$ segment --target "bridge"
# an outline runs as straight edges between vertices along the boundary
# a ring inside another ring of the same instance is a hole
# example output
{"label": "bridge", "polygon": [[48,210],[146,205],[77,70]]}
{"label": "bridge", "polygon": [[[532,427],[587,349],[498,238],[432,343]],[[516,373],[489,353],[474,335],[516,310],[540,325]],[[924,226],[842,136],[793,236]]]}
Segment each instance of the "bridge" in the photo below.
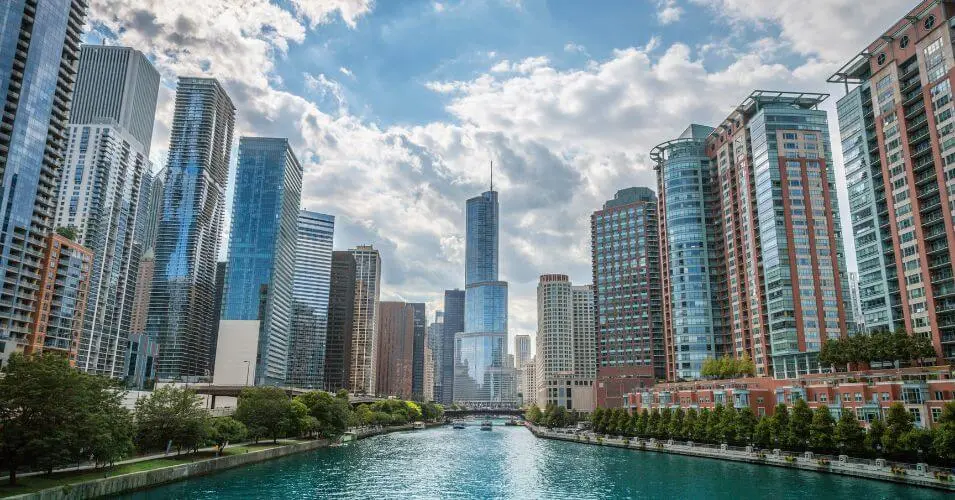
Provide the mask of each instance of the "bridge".
{"label": "bridge", "polygon": [[523,417],[524,411],[519,408],[466,408],[464,409],[446,409],[444,412],[444,416],[448,418],[457,418],[469,416],[502,416]]}

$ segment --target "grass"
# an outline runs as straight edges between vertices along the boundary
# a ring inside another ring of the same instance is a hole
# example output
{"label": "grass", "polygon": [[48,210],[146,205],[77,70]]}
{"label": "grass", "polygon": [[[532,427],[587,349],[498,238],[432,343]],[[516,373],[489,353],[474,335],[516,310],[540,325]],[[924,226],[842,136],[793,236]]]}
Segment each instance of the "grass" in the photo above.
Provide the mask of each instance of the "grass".
{"label": "grass", "polygon": [[[16,486],[10,486],[4,481],[0,486],[0,498],[35,492],[40,490],[64,486],[104,478],[186,464],[210,459],[215,457],[215,451],[200,451],[199,453],[165,457],[119,465],[112,468],[105,469],[55,473],[51,475],[40,475],[20,477]],[[270,441],[229,446],[223,451],[223,456],[237,455],[303,442],[299,440],[279,440],[277,444]]]}

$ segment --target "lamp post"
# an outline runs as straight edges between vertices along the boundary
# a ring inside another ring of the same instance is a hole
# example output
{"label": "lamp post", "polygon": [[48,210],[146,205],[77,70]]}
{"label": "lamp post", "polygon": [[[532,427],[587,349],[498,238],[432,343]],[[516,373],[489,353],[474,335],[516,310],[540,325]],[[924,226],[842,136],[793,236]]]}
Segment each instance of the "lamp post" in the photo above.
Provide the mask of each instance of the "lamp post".
{"label": "lamp post", "polygon": [[249,384],[250,365],[250,361],[247,360],[243,361],[246,365],[246,376],[245,385],[248,386]]}

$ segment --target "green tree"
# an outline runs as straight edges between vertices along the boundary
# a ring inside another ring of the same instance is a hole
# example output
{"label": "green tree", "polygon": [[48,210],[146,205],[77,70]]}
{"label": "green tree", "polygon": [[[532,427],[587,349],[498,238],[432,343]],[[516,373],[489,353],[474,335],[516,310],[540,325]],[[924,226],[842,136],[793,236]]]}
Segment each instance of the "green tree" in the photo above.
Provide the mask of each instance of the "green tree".
{"label": "green tree", "polygon": [[209,414],[203,407],[202,399],[191,390],[167,386],[155,390],[148,396],[136,401],[137,442],[141,450],[165,449],[168,444],[175,446],[178,453],[184,449],[193,450],[207,438]]}
{"label": "green tree", "polygon": [[247,435],[247,430],[245,425],[231,417],[219,417],[212,419],[210,426],[210,433],[209,438],[214,443],[217,448],[217,456],[220,455],[228,444],[238,442],[244,439]]}
{"label": "green tree", "polygon": [[617,433],[621,435],[628,436],[630,435],[628,427],[629,427],[629,415],[626,410],[620,408],[616,416],[616,425]]}
{"label": "green tree", "polygon": [[658,433],[661,416],[660,412],[658,408],[655,408],[650,412],[647,425],[646,434],[651,437],[656,437]]}
{"label": "green tree", "polygon": [[76,241],[77,237],[77,228],[71,224],[67,226],[61,226],[56,229],[56,233],[72,241]]}
{"label": "green tree", "polygon": [[935,435],[933,441],[933,448],[936,454],[941,458],[951,460],[955,459],[955,402],[947,402],[942,409],[941,415],[936,424]]}
{"label": "green tree", "polygon": [[641,437],[645,437],[649,435],[649,425],[650,415],[648,410],[645,407],[640,413],[637,423],[636,434]]}
{"label": "green tree", "polygon": [[813,419],[813,414],[807,403],[804,399],[800,398],[794,404],[790,420],[789,433],[790,446],[798,451],[802,451],[806,449],[811,435],[811,427]]}
{"label": "green tree", "polygon": [[773,445],[773,431],[774,427],[773,418],[764,416],[759,419],[754,429],[753,440],[755,444],[761,447],[768,447]]}
{"label": "green tree", "polygon": [[834,443],[838,448],[842,454],[858,455],[862,451],[865,445],[865,431],[858,421],[854,410],[846,408],[842,410],[839,420],[835,427],[833,434]]}
{"label": "green tree", "polygon": [[591,423],[591,427],[595,432],[602,433],[602,421],[604,414],[605,410],[597,406],[591,414],[589,418]]}
{"label": "green tree", "polygon": [[660,420],[658,424],[656,435],[657,438],[664,439],[668,438],[670,422],[672,418],[672,410],[669,408],[662,408],[660,415]]}
{"label": "green tree", "polygon": [[835,442],[834,438],[835,422],[827,405],[821,405],[813,412],[810,430],[809,447],[818,452],[828,452],[834,449]]}
{"label": "green tree", "polygon": [[[525,412],[525,420],[535,425],[539,425],[542,415],[540,408],[536,404],[532,404]],[[599,419],[594,420],[595,431],[596,431],[597,423]]]}
{"label": "green tree", "polygon": [[716,359],[712,358],[705,358],[701,366],[701,376],[705,378],[718,377],[720,373],[719,363]]}
{"label": "green tree", "polygon": [[691,408],[686,411],[686,415],[683,422],[683,428],[681,432],[682,437],[687,440],[691,440],[695,439],[695,431],[698,418],[697,409]]}
{"label": "green tree", "polygon": [[693,433],[694,441],[701,442],[710,442],[708,435],[708,430],[711,413],[708,408],[703,408],[700,412],[696,422],[696,426]]}
{"label": "green tree", "polygon": [[877,418],[870,423],[869,428],[864,439],[865,446],[870,452],[880,454],[883,447],[882,441],[887,429],[885,424],[882,419]]}
{"label": "green tree", "polygon": [[[316,434],[320,437],[330,439],[342,435],[347,429],[353,412],[347,399],[337,396],[333,397],[329,394],[324,392],[318,392],[308,408],[310,415],[316,418],[317,422]],[[362,425],[369,425],[382,422],[375,422],[373,407],[365,407],[361,414]]]}
{"label": "green tree", "polygon": [[250,387],[243,389],[240,393],[235,414],[235,418],[241,422],[247,427],[249,434],[256,442],[261,438],[271,438],[274,443],[288,432],[289,416],[293,412],[291,402],[284,390],[276,387]]}
{"label": "green tree", "polygon": [[780,403],[776,407],[771,422],[771,438],[774,445],[779,448],[787,448],[790,444],[790,436],[789,411],[785,404]]}
{"label": "green tree", "polygon": [[712,443],[722,443],[722,431],[723,417],[725,410],[722,404],[717,404],[709,418],[706,433],[706,441]]}
{"label": "green tree", "polygon": [[882,438],[883,447],[886,453],[891,454],[901,454],[906,451],[905,444],[902,439],[904,435],[912,430],[914,426],[913,422],[914,418],[910,412],[906,409],[902,403],[898,402],[890,406],[886,415],[886,431]]}
{"label": "green tree", "polygon": [[736,432],[736,443],[747,445],[753,443],[755,430],[757,423],[757,418],[752,409],[748,406],[743,408],[738,412],[738,416]]}
{"label": "green tree", "polygon": [[684,428],[685,412],[681,407],[674,410],[670,420],[668,432],[670,437],[676,439],[685,439],[683,432]]}
{"label": "green tree", "polygon": [[719,437],[721,443],[736,444],[739,420],[739,414],[733,406],[728,406],[724,409],[719,426]]}

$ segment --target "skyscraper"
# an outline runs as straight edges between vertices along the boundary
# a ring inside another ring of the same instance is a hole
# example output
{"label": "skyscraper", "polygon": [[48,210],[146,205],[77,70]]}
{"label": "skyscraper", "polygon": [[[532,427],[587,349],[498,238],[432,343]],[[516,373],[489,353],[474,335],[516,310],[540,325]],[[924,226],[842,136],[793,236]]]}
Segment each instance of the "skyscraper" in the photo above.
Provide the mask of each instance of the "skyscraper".
{"label": "skyscraper", "polygon": [[353,314],[349,369],[349,388],[352,393],[367,394],[376,394],[376,350],[378,327],[381,275],[381,262],[379,252],[370,245],[361,245],[350,251],[355,261],[355,297]]}
{"label": "skyscraper", "polygon": [[328,312],[324,374],[325,389],[332,392],[349,387],[354,313],[356,282],[356,260],[350,251],[334,251],[332,255],[330,292]]}
{"label": "skyscraper", "polygon": [[723,255],[717,171],[707,154],[705,140],[714,129],[701,125],[691,125],[678,138],[656,146],[651,153],[651,159],[655,162],[658,182],[660,255],[663,299],[662,304],[667,376],[669,380],[700,378],[702,363],[706,358],[722,356],[729,352],[729,332],[726,324],[725,285],[725,264]]}
{"label": "skyscraper", "polygon": [[[596,372],[596,359],[594,351],[594,296],[591,286],[573,286],[565,274],[547,274],[540,277],[537,291],[538,329],[535,360],[536,376],[536,403],[540,408],[552,403],[572,411],[591,411],[594,407],[593,383]],[[524,400],[533,400],[528,395]]]}
{"label": "skyscraper", "polygon": [[864,321],[864,317],[861,306],[859,284],[859,275],[855,272],[850,272],[848,275],[848,283],[851,300],[851,305],[853,316],[855,322],[854,325],[850,325],[850,330],[855,330],[851,333],[860,332],[864,332],[866,328]]}
{"label": "skyscraper", "polygon": [[334,216],[301,210],[298,219],[298,230],[291,324],[291,340],[289,359],[288,384],[294,387],[317,389],[324,388],[325,359],[334,231]]}
{"label": "skyscraper", "polygon": [[863,318],[867,331],[892,331],[899,329],[930,339],[938,354],[949,362],[955,360],[955,235],[955,156],[951,153],[955,129],[951,119],[953,113],[951,68],[954,55],[950,27],[955,15],[951,2],[923,1],[835,73],[828,81],[844,83],[848,94],[837,103],[859,274],[859,293]]}
{"label": "skyscraper", "polygon": [[413,304],[402,302],[381,302],[379,308],[377,344],[376,351],[376,393],[381,396],[395,396],[409,399],[413,393],[415,318],[415,308]]}
{"label": "skyscraper", "polygon": [[233,103],[217,80],[204,78],[179,78],[164,185],[163,204],[155,249],[156,261],[146,332],[160,343],[158,378],[172,380],[192,380],[210,374],[213,346],[211,331],[214,327],[216,265],[224,214],[224,203],[235,113]]}
{"label": "skyscraper", "polygon": [[442,329],[442,345],[441,362],[442,391],[438,398],[442,404],[449,405],[453,403],[453,396],[455,376],[454,366],[456,353],[455,337],[457,333],[464,331],[465,306],[465,291],[456,289],[445,291],[443,304],[444,308],[444,323]]}
{"label": "skyscraper", "polygon": [[412,395],[419,398],[423,397],[425,392],[424,388],[426,333],[426,307],[424,303],[412,303],[413,313],[413,335],[412,358]]}
{"label": "skyscraper", "polygon": [[92,373],[114,377],[124,376],[125,353],[129,338],[141,255],[149,244],[145,240],[147,199],[149,192],[149,178],[152,166],[148,158],[160,78],[158,72],[142,53],[130,48],[84,45],[81,49],[75,96],[70,118],[68,147],[59,185],[56,225],[76,227],[77,242],[93,251],[93,263],[88,301],[77,364],[79,369]]}
{"label": "skyscraper", "polygon": [[595,388],[596,406],[606,408],[621,406],[623,395],[637,388],[650,386],[658,379],[666,379],[666,361],[663,332],[660,254],[656,195],[647,187],[631,187],[619,191],[598,210],[591,215],[591,244],[596,313],[596,342],[597,370]]}
{"label": "skyscraper", "polygon": [[[432,382],[431,399],[435,401],[440,401],[443,385],[442,370],[441,372],[442,365],[441,361],[442,357],[444,315],[443,311],[440,310],[435,312],[435,320],[428,326],[427,333],[427,340],[426,345],[430,353],[432,365],[430,369]],[[429,370],[426,364],[426,371]],[[427,384],[425,388],[427,391]]]}
{"label": "skyscraper", "polygon": [[286,138],[241,137],[239,143],[239,153],[233,209],[233,223],[230,235],[228,263],[225,277],[218,345],[225,346],[237,341],[229,337],[235,329],[243,329],[253,322],[258,330],[258,345],[254,378],[256,385],[284,385],[286,381],[295,272],[301,186],[303,171]]}
{"label": "skyscraper", "polygon": [[514,340],[515,348],[515,368],[520,369],[525,363],[529,361],[532,356],[531,347],[531,335],[523,334],[516,335]]}
{"label": "skyscraper", "polygon": [[40,268],[49,234],[53,229],[56,180],[66,144],[67,122],[87,4],[86,0],[66,0],[58,2],[38,2],[26,0],[8,0],[0,3],[0,99],[3,103],[4,117],[0,124],[0,206],[4,207],[4,216],[0,222],[0,273],[5,284],[0,291],[0,337],[4,345],[0,352],[0,364],[5,364],[10,354],[22,348],[27,335],[32,333],[32,320],[39,298]]}
{"label": "skyscraper", "polygon": [[681,138],[658,146],[651,155],[657,160],[661,187],[661,228],[665,294],[672,294],[664,306],[671,377],[697,377],[702,359],[723,355],[753,359],[757,376],[788,378],[821,371],[817,356],[825,340],[847,336],[851,313],[826,114],[817,107],[828,96],[823,94],[754,91],[716,130],[691,125]]}
{"label": "skyscraper", "polygon": [[516,402],[513,369],[507,366],[507,283],[498,280],[499,236],[499,209],[497,192],[490,190],[477,197],[467,200],[466,213],[465,330],[455,335],[454,401],[472,405],[494,405],[509,406]]}

